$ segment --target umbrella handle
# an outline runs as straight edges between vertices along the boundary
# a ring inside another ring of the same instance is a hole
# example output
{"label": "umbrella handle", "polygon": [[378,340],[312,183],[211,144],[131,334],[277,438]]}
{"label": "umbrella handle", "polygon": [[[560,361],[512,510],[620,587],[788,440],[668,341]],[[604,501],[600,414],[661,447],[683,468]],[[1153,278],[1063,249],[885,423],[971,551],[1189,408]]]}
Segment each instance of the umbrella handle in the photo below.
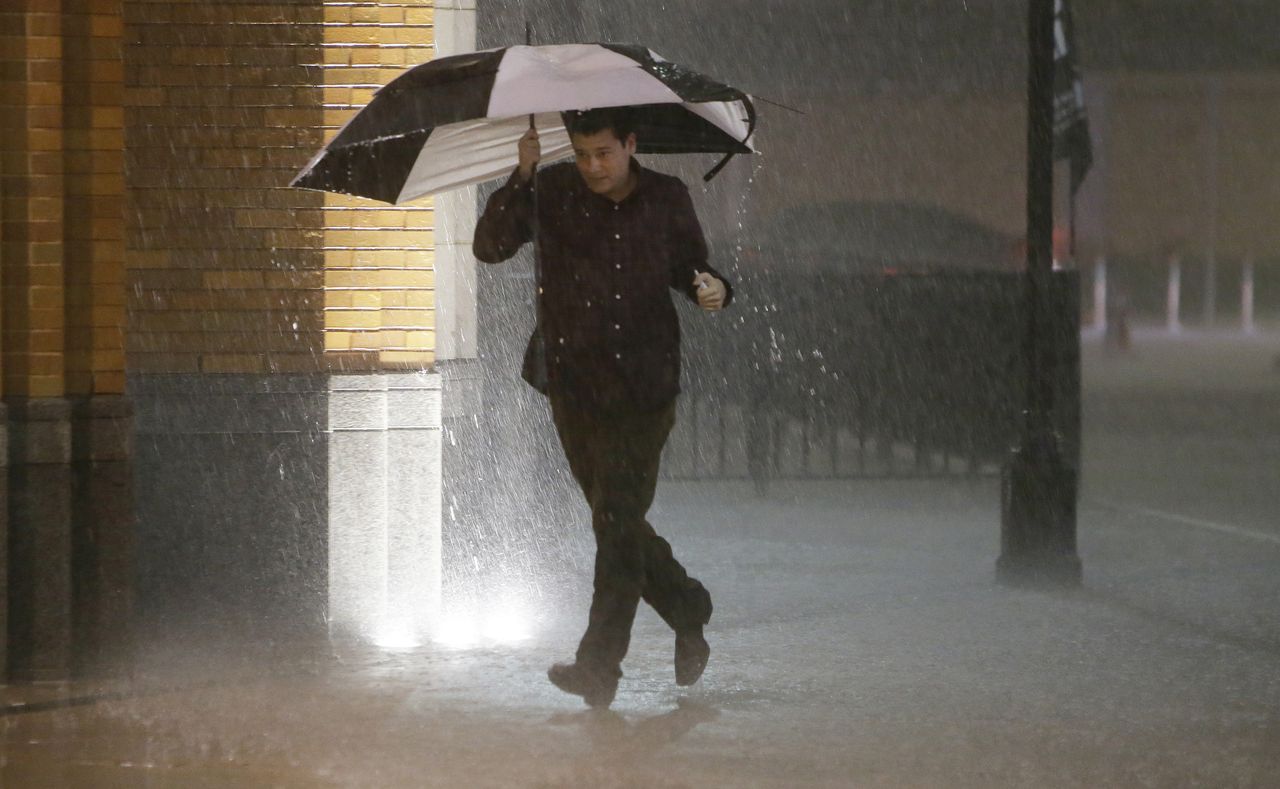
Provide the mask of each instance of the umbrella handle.
{"label": "umbrella handle", "polygon": [[[532,39],[531,24],[527,18],[525,26],[526,30],[526,46],[532,46]],[[529,129],[536,129],[534,113],[529,113]]]}

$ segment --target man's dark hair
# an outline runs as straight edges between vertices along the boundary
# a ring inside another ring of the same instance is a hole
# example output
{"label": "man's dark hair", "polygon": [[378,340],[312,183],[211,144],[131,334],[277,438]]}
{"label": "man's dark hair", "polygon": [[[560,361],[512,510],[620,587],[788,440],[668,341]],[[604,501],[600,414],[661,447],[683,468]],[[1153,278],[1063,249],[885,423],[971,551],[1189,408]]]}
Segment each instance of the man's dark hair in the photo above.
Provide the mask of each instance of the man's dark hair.
{"label": "man's dark hair", "polygon": [[623,142],[636,130],[628,108],[616,107],[618,108],[599,108],[582,111],[573,111],[566,113],[568,131],[570,135],[592,135],[608,129],[612,131],[617,139]]}

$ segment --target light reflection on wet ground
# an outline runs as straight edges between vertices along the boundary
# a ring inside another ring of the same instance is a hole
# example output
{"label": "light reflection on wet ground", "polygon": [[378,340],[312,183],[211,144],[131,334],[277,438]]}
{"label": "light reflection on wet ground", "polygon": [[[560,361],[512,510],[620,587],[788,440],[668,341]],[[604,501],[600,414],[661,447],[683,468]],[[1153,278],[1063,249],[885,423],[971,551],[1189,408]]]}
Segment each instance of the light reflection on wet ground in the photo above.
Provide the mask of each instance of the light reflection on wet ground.
{"label": "light reflection on wet ground", "polygon": [[[1160,504],[1164,488],[1143,484],[1143,472],[1088,453],[1123,443],[1115,434],[1088,442],[1079,532],[1087,588],[1067,595],[1008,590],[993,583],[999,520],[995,481],[806,483],[781,485],[762,500],[740,484],[663,484],[652,519],[718,599],[709,634],[713,657],[702,683],[687,691],[672,684],[670,634],[650,611],[640,616],[614,709],[590,712],[546,683],[545,667],[569,656],[587,604],[583,579],[566,579],[562,597],[544,602],[555,614],[525,644],[460,650],[429,646],[398,652],[351,646],[265,649],[231,643],[224,633],[151,645],[131,682],[5,688],[0,776],[2,786],[166,787],[369,786],[691,787],[696,786],[1270,786],[1280,770],[1280,545],[1170,521],[1126,506]],[[1183,457],[1178,465],[1188,478],[1267,451],[1264,438],[1236,437],[1229,452]],[[1270,503],[1241,484],[1231,513],[1247,529],[1262,530]],[[49,705],[42,710],[17,710],[19,702]],[[1158,455],[1159,436],[1142,437]],[[86,703],[47,708],[69,697]]]}
{"label": "light reflection on wet ground", "polygon": [[[572,648],[573,623],[544,632],[524,646],[457,651],[434,647],[398,652],[353,647],[319,654],[211,660],[169,652],[154,656],[135,681],[136,695],[61,710],[5,716],[5,786],[488,786],[1099,785],[1168,784],[1263,785],[1280,767],[1280,634],[1233,643],[1188,622],[1160,617],[1124,597],[1127,587],[1164,582],[1132,559],[1146,540],[1169,538],[1136,525],[1108,526],[1102,511],[1086,510],[1085,559],[1093,587],[1086,593],[1062,596],[1004,590],[991,583],[995,543],[990,482],[955,486],[880,483],[873,486],[795,485],[756,510],[758,517],[793,517],[795,539],[733,538],[723,529],[674,537],[677,547],[718,592],[721,603],[710,631],[714,659],[701,685],[685,692],[671,682],[670,637],[652,614],[641,616],[615,709],[593,713],[548,685],[542,671]],[[742,491],[689,486],[668,488],[658,512],[672,524],[710,492],[724,497],[719,517],[734,521],[748,508]],[[1280,564],[1280,550],[1268,558],[1228,542],[1216,545],[1218,565]],[[56,696],[55,688],[7,689],[6,701]],[[1260,606],[1280,603],[1280,581]]]}

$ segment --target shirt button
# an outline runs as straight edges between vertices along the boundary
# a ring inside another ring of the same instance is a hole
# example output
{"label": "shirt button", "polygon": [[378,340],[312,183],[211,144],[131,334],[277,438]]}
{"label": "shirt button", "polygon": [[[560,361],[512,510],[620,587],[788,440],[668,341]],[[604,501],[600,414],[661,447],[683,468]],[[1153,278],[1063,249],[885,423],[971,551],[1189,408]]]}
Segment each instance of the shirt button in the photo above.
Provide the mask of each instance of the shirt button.
{"label": "shirt button", "polygon": [[620,360],[622,357],[623,356],[619,353],[615,353],[615,358]]}
{"label": "shirt button", "polygon": [[615,234],[615,239],[620,240],[621,237],[620,234]]}
{"label": "shirt button", "polygon": [[622,266],[620,265],[622,264],[619,263],[615,264],[615,269],[619,269],[620,270]]}
{"label": "shirt button", "polygon": [[616,330],[620,330],[620,324],[614,324],[615,331]]}
{"label": "shirt button", "polygon": [[620,210],[620,205],[615,203],[614,208],[615,211]]}
{"label": "shirt button", "polygon": [[615,294],[615,298],[616,300],[620,300],[621,299],[621,295],[619,294]]}

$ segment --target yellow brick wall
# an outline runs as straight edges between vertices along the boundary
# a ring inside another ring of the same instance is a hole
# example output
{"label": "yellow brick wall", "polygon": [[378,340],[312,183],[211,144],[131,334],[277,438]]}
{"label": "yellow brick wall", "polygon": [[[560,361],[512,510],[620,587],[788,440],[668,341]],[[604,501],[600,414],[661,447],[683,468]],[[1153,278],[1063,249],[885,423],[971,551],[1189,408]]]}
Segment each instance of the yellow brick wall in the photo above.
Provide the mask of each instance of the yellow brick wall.
{"label": "yellow brick wall", "polygon": [[[390,207],[368,200],[326,194],[324,205],[325,305],[325,347],[328,354],[376,354],[382,368],[429,366],[434,360],[434,322],[433,219],[429,200],[412,206]],[[429,60],[433,53],[433,10],[428,2],[361,2],[325,4],[324,78],[325,142],[331,140],[339,127],[370,100],[376,88],[390,81],[407,67]]]}
{"label": "yellow brick wall", "polygon": [[0,212],[0,266],[3,390],[8,396],[33,397],[122,393],[124,382],[123,336],[122,135],[121,0],[8,0],[0,10],[0,147],[3,157]]}
{"label": "yellow brick wall", "polygon": [[39,397],[64,395],[63,259],[62,118],[63,44],[58,13],[37,13],[40,4],[29,1],[7,3],[0,13],[0,54],[6,74],[2,94],[4,105],[0,118],[3,158],[3,220],[0,226],[3,259],[0,268],[0,287],[3,291],[4,394]]}
{"label": "yellow brick wall", "polygon": [[319,60],[323,35],[321,9],[308,2],[219,3],[125,0],[126,131],[128,184],[127,227],[129,369],[140,372],[254,372],[319,369],[322,317],[321,197],[285,186],[320,138]]}
{"label": "yellow brick wall", "polygon": [[291,178],[377,86],[431,54],[430,3],[325,2],[310,0],[222,3],[125,0],[128,168],[129,365],[140,372],[308,372],[328,369],[371,370],[400,365],[425,366],[432,361],[430,212],[428,207],[398,209],[288,188]]}

